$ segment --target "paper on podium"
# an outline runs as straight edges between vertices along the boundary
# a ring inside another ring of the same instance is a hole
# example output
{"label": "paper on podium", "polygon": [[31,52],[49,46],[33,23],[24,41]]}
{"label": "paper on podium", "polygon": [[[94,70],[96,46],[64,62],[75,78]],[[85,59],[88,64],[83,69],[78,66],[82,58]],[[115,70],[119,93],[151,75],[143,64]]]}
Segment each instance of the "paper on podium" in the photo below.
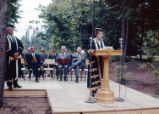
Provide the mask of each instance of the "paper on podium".
{"label": "paper on podium", "polygon": [[106,46],[102,49],[109,49],[113,50],[113,47],[109,46]]}
{"label": "paper on podium", "polygon": [[101,49],[98,50],[113,50],[113,47],[109,46],[105,46]]}
{"label": "paper on podium", "polygon": [[92,55],[97,56],[108,56],[106,57],[110,56],[108,57],[113,56],[121,56],[122,54],[122,50],[115,50],[111,47],[104,47],[103,49],[97,50],[92,52]]}

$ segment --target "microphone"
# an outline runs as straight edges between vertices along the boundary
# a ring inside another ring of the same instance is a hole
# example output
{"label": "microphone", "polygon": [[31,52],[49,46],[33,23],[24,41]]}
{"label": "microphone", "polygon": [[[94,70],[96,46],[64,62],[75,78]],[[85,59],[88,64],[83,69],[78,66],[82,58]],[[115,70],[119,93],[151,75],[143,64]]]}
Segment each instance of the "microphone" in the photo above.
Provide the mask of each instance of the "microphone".
{"label": "microphone", "polygon": [[92,48],[93,38],[91,36],[90,39],[90,43],[89,46],[91,50]]}
{"label": "microphone", "polygon": [[123,38],[119,38],[120,49],[123,49]]}

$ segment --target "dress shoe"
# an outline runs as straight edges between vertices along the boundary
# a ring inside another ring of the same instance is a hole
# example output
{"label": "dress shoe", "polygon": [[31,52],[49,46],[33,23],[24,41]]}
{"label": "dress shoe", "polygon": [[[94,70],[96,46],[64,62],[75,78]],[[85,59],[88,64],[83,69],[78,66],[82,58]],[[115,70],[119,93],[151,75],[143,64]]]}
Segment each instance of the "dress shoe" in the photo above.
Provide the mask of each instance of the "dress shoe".
{"label": "dress shoe", "polygon": [[13,82],[14,88],[20,88],[23,87],[18,84],[18,80],[16,80]]}
{"label": "dress shoe", "polygon": [[17,85],[13,87],[15,88],[21,88],[23,87],[17,84]]}
{"label": "dress shoe", "polygon": [[35,80],[35,82],[39,83],[39,80]]}
{"label": "dress shoe", "polygon": [[69,67],[68,71],[71,72],[72,71],[72,67]]}
{"label": "dress shoe", "polygon": [[78,79],[76,79],[76,83],[78,83]]}
{"label": "dress shoe", "polygon": [[58,74],[56,78],[57,78],[58,81],[59,77]]}
{"label": "dress shoe", "polygon": [[12,86],[12,82],[7,82],[8,90],[11,90],[9,91],[13,90]]}

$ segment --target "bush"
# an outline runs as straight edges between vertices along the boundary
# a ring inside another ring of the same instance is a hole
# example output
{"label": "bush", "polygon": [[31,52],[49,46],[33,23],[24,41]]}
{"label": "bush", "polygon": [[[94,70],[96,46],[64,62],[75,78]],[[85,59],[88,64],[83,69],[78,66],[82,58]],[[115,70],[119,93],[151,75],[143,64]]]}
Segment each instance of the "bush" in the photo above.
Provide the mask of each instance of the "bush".
{"label": "bush", "polygon": [[[127,67],[126,65],[120,67],[119,65],[115,67],[114,70],[115,73],[117,77],[118,81],[118,83],[120,83],[124,85],[126,85],[127,81],[126,76],[131,74],[131,72],[127,72],[126,74],[125,69],[126,71]],[[120,68],[121,70],[121,76],[120,73]]]}
{"label": "bush", "polygon": [[120,59],[120,57],[118,56],[111,56],[109,60],[110,62],[111,63],[117,61],[121,60]]}
{"label": "bush", "polygon": [[[159,75],[159,61],[152,61],[154,62],[142,63],[144,64],[139,64],[139,68],[143,70],[146,70],[148,72],[153,72],[156,76],[157,79]],[[156,79],[156,81],[157,81],[157,80]]]}

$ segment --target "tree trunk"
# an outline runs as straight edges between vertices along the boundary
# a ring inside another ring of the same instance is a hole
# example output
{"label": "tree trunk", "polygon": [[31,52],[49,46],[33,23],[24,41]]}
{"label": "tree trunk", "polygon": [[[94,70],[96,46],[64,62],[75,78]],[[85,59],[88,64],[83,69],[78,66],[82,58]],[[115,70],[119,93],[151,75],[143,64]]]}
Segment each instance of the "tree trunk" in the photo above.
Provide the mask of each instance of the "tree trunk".
{"label": "tree trunk", "polygon": [[5,64],[5,49],[6,45],[5,47],[6,41],[6,37],[7,33],[6,35],[7,31],[6,33],[7,18],[6,17],[8,16],[6,16],[8,5],[8,0],[0,0],[0,107],[2,107],[3,101],[3,95],[4,85],[5,69],[6,65]]}
{"label": "tree trunk", "polygon": [[141,30],[142,28],[141,32],[141,36],[140,49],[140,60],[142,60],[143,51],[142,50],[144,38],[144,30],[145,18],[144,13],[143,16],[142,23]]}

